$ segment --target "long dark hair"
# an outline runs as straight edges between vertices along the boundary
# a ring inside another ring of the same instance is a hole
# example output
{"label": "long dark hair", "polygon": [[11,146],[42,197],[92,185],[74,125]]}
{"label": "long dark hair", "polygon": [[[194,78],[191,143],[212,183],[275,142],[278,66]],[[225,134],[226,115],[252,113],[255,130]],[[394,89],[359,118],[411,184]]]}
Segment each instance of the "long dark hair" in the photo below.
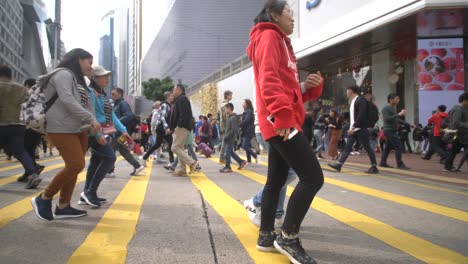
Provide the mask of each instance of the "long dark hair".
{"label": "long dark hair", "polygon": [[246,104],[246,109],[250,109],[253,110],[253,105],[251,101],[252,100],[246,99],[244,99],[244,101]]}
{"label": "long dark hair", "polygon": [[66,68],[73,72],[77,81],[77,83],[83,86],[83,87],[87,87],[79,62],[80,59],[92,59],[93,57],[90,53],[82,49],[78,48],[74,49],[73,49],[67,53],[65,55],[60,63],[57,67],[60,68]]}
{"label": "long dark hair", "polygon": [[287,1],[281,0],[269,0],[265,3],[264,7],[254,20],[254,23],[257,24],[263,22],[274,22],[273,18],[271,14],[274,13],[279,15],[283,12],[284,8],[288,5]]}

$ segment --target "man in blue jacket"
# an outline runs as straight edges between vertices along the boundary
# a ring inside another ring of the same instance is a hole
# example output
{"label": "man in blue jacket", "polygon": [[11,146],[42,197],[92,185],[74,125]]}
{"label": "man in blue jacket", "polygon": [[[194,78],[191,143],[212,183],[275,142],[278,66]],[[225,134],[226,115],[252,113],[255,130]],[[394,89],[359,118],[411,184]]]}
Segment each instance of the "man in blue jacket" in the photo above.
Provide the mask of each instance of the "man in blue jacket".
{"label": "man in blue jacket", "polygon": [[136,123],[136,118],[130,107],[130,105],[124,100],[123,95],[123,89],[119,88],[114,88],[111,93],[112,100],[114,101],[114,105],[113,110],[115,114],[119,119],[122,124],[126,127],[129,134],[132,135],[134,131],[137,124]]}

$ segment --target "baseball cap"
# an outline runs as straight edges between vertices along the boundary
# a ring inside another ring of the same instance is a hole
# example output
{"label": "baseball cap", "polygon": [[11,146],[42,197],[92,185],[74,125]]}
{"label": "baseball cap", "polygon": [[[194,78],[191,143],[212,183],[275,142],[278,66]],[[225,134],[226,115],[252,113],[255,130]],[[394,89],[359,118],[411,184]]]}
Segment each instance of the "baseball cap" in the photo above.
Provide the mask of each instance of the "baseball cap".
{"label": "baseball cap", "polygon": [[113,72],[106,70],[103,66],[97,65],[99,66],[94,66],[93,68],[92,75],[95,76],[102,76],[111,75],[112,73]]}

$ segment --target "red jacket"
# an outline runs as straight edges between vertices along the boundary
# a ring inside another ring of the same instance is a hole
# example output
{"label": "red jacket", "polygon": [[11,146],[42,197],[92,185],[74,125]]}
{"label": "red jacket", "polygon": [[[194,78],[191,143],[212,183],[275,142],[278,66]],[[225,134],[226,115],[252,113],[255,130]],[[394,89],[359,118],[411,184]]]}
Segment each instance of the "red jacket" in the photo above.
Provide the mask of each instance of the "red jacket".
{"label": "red jacket", "polygon": [[[310,88],[306,93],[302,94],[298,78],[298,74],[295,56],[289,39],[275,23],[260,23],[253,27],[250,33],[250,43],[247,49],[247,54],[252,62],[255,76],[256,96],[256,102],[259,126],[264,139],[267,140],[277,135],[274,129],[285,128],[295,128],[300,131],[305,115],[304,102],[311,100],[316,100],[322,93],[323,83],[317,87]],[[276,118],[273,126],[266,119],[271,114]]]}
{"label": "red jacket", "polygon": [[444,112],[438,112],[440,113],[435,113],[428,121],[428,123],[432,123],[434,124],[433,129],[433,135],[436,136],[442,136],[441,129],[443,118],[448,118],[448,114]]}

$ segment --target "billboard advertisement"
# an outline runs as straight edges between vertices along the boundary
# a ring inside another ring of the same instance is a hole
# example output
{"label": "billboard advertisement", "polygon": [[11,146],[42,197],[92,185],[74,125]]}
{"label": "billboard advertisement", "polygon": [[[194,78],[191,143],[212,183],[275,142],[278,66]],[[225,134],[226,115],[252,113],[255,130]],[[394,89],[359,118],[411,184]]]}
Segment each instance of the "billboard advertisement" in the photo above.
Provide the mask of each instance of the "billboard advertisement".
{"label": "billboard advertisement", "polygon": [[464,90],[464,80],[465,76],[464,69],[464,62],[463,39],[459,38],[448,38],[446,39],[422,39],[418,40],[417,68],[418,72],[419,98],[419,120],[424,125],[430,116],[432,111],[436,109],[438,105],[445,104],[449,110],[458,103],[458,97]]}

